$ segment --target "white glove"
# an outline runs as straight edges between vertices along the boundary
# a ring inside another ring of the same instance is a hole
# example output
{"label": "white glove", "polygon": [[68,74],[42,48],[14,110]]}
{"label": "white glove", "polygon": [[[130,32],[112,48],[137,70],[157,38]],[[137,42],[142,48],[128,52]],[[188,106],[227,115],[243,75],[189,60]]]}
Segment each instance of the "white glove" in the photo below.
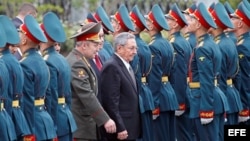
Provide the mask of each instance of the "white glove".
{"label": "white glove", "polygon": [[239,116],[238,119],[239,124],[241,122],[246,122],[250,117],[248,116]]}
{"label": "white glove", "polygon": [[200,118],[201,122],[202,125],[203,123],[203,125],[211,123],[213,120],[213,118]]}
{"label": "white glove", "polygon": [[184,110],[176,110],[175,112],[175,116],[180,116],[186,111]]}
{"label": "white glove", "polygon": [[153,120],[157,119],[159,117],[159,113],[158,115],[154,115],[152,116]]}

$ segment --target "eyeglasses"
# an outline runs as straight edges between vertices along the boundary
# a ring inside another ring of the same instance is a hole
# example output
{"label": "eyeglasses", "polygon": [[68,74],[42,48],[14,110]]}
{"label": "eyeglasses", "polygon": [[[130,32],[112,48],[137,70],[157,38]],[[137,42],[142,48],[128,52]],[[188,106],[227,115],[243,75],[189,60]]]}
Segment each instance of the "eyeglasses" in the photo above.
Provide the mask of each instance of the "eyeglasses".
{"label": "eyeglasses", "polygon": [[120,45],[123,46],[125,47],[123,48],[126,48],[130,50],[131,51],[132,51],[136,50],[137,52],[138,48],[137,46],[129,46],[131,47],[124,45]]}

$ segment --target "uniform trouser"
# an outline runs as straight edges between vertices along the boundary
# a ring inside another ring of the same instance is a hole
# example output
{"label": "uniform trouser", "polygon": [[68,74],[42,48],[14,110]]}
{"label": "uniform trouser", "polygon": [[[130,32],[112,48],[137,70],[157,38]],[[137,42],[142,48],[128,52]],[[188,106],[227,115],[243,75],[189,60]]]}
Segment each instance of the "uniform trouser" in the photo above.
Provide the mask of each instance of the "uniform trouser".
{"label": "uniform trouser", "polygon": [[196,131],[197,135],[197,139],[198,138],[202,141],[219,141],[219,129],[218,125],[215,125],[219,122],[218,121],[216,118],[215,120],[216,116],[215,116],[213,121],[208,124],[202,125],[200,119],[201,118],[195,118],[194,121],[194,127],[197,132]]}
{"label": "uniform trouser", "polygon": [[219,114],[215,116],[214,119],[217,123],[216,124],[219,129],[218,128],[219,136],[219,141],[224,141],[224,131],[225,119],[224,114]]}
{"label": "uniform trouser", "polygon": [[163,111],[165,112],[160,112],[160,116],[156,118],[153,122],[154,130],[154,141],[176,141],[176,137],[175,130],[176,132],[175,125],[175,111]]}
{"label": "uniform trouser", "polygon": [[227,121],[224,123],[227,125],[237,125],[238,123],[238,112],[234,112],[236,113],[227,113],[226,117]]}
{"label": "uniform trouser", "polygon": [[141,139],[137,139],[137,141],[153,141],[153,122],[152,115],[152,111],[145,111],[145,112],[141,114],[142,122],[142,137]]}
{"label": "uniform trouser", "polygon": [[73,140],[73,136],[72,133],[68,133],[70,134],[67,134],[63,136],[58,136],[58,141],[72,141]]}
{"label": "uniform trouser", "polygon": [[178,141],[193,141],[193,140],[192,136],[193,138],[194,131],[192,131],[192,124],[191,126],[192,122],[191,119],[188,117],[189,113],[188,111],[186,112],[180,116],[176,116],[176,137]]}

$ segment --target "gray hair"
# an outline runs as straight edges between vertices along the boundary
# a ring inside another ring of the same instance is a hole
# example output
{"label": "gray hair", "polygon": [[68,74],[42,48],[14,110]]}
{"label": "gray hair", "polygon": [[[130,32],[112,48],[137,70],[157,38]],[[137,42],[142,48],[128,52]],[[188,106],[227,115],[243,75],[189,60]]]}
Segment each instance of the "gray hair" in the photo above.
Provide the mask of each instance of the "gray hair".
{"label": "gray hair", "polygon": [[114,44],[113,47],[114,45],[114,50],[117,51],[117,47],[120,45],[126,45],[129,38],[130,39],[135,39],[135,36],[132,34],[128,32],[121,32],[123,33],[119,33],[115,38],[114,40]]}

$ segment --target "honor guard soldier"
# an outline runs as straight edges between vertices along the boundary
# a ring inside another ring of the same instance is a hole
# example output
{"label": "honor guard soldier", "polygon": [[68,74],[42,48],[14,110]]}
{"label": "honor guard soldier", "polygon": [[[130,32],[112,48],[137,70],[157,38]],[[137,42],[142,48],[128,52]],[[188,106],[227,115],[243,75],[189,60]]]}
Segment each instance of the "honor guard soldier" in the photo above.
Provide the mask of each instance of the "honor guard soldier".
{"label": "honor guard soldier", "polygon": [[[237,39],[233,31],[231,30],[233,29],[228,28],[229,29],[225,29],[224,33],[225,31],[226,34],[234,43],[236,46]],[[230,18],[233,17],[230,15],[234,13],[234,11],[229,3],[229,2],[226,1],[224,4],[224,6]]]}
{"label": "honor guard soldier", "polygon": [[221,91],[217,86],[217,76],[221,66],[221,54],[219,48],[215,43],[207,32],[209,28],[218,28],[203,3],[200,3],[197,8],[193,14],[191,14],[192,18],[188,26],[189,30],[195,34],[197,38],[197,45],[194,49],[190,59],[189,70],[188,72],[190,80],[189,85],[191,92],[189,97],[190,105],[190,116],[194,121],[194,127],[197,132],[197,136],[200,140],[209,141],[219,141],[219,130],[218,121],[227,109],[226,97],[222,97],[219,95],[224,95]]}
{"label": "honor guard soldier", "polygon": [[192,52],[192,49],[188,41],[182,36],[181,32],[180,32],[182,28],[188,24],[184,16],[181,12],[178,7],[175,2],[175,4],[173,4],[168,14],[165,15],[167,22],[169,26],[169,30],[168,32],[170,35],[169,39],[174,49],[174,63],[170,74],[170,78],[169,80],[174,90],[179,104],[179,108],[175,111],[176,119],[176,136],[177,140],[184,141],[190,141],[192,140],[192,136],[191,127],[190,125],[191,121],[189,117],[189,110],[187,94],[187,79],[189,59]]}
{"label": "honor guard soldier", "polygon": [[135,55],[133,61],[129,62],[134,70],[138,87],[139,99],[140,109],[142,121],[142,136],[141,140],[144,141],[153,141],[153,135],[152,137],[153,129],[152,111],[154,108],[154,104],[152,95],[151,91],[148,86],[146,78],[149,73],[150,73],[152,60],[151,59],[151,52],[147,44],[141,39],[140,34],[143,31],[148,28],[146,24],[146,20],[140,12],[137,5],[135,5],[132,9],[130,13],[131,20],[134,22],[136,32],[131,32],[135,35],[136,43],[138,48],[137,51],[137,55]]}
{"label": "honor guard soldier", "polygon": [[[94,15],[94,17],[100,22],[101,20],[104,33],[104,37],[106,35],[108,35],[114,32],[114,29],[108,16],[103,8],[104,7],[99,6],[96,11]],[[112,56],[114,52],[114,50],[111,43],[104,38],[103,48],[104,49],[99,51],[100,56],[104,56],[102,55],[103,50],[106,50],[108,52],[109,56],[109,57],[106,57],[105,60],[103,58],[104,63],[107,59],[109,59],[110,56]]]}
{"label": "honor guard soldier", "polygon": [[248,48],[249,48],[250,40],[250,36],[249,32],[250,26],[250,13],[243,3],[241,2],[238,6],[238,7],[232,15],[231,13],[232,19],[231,17],[232,22],[234,25],[234,32],[237,38],[237,47],[239,62],[240,70],[238,75],[239,75],[235,81],[237,88],[239,91],[243,107],[243,110],[240,111],[238,120],[240,124],[247,124],[249,125],[250,120],[249,122],[250,96],[249,98],[250,92],[248,83],[250,82],[250,77],[249,79],[250,74],[249,70],[250,64],[249,66],[249,61],[250,55],[249,57],[250,52]]}
{"label": "honor guard soldier", "polygon": [[[113,50],[112,46],[109,42],[105,40],[105,34],[104,34],[106,29],[105,28],[103,24],[103,21],[102,24],[102,29],[101,27],[99,35],[101,40],[99,47],[100,47],[98,51],[98,54],[95,56],[93,64],[97,63],[98,63],[97,60],[98,58],[100,61],[99,67],[98,64],[96,64],[96,67],[94,67],[100,71],[102,66],[104,62],[108,60],[111,56],[113,52]],[[90,23],[88,22],[92,22],[97,23],[102,21],[99,21],[95,18],[93,14],[89,13],[88,13],[87,17],[84,23],[82,24]],[[107,49],[104,48],[104,46],[105,44]],[[112,28],[113,28],[110,22],[109,23]],[[110,50],[107,50],[108,49]]]}
{"label": "honor guard soldier", "polygon": [[70,79],[71,77],[70,68],[66,59],[60,54],[55,50],[54,45],[56,43],[62,43],[66,41],[66,36],[63,28],[61,23],[56,14],[51,12],[47,12],[43,18],[43,22],[40,26],[46,36],[48,43],[41,43],[40,46],[42,53],[44,59],[49,68],[50,72],[50,80],[45,99],[46,101],[45,105],[47,110],[53,119],[55,128],[57,133],[57,141],[69,141],[73,140],[73,133],[77,128],[75,121],[70,109],[71,105],[71,96]]}
{"label": "honor guard soldier", "polygon": [[46,111],[44,103],[44,99],[46,96],[46,91],[48,87],[49,83],[49,71],[48,67],[42,57],[37,51],[37,45],[42,42],[48,42],[43,32],[39,26],[36,20],[31,15],[27,15],[24,20],[24,24],[20,25],[19,34],[20,40],[19,47],[22,53],[23,53],[23,57],[20,61],[21,66],[23,70],[24,76],[23,97],[23,101],[22,103],[24,111],[24,114],[28,122],[29,127],[31,131],[31,134],[24,137],[24,140],[29,140],[33,141],[38,140],[50,140],[56,137],[55,127],[52,119],[48,112]]}
{"label": "honor guard soldier", "polygon": [[225,11],[224,5],[220,3],[216,3],[216,4],[213,11],[212,9],[210,12],[218,28],[217,29],[211,28],[210,27],[209,32],[214,38],[215,43],[219,46],[221,53],[222,57],[221,68],[219,72],[218,82],[219,86],[222,91],[226,96],[229,104],[229,110],[226,114],[226,117],[222,116],[218,125],[219,125],[220,140],[224,140],[224,118],[226,118],[226,123],[230,125],[234,125],[238,124],[238,113],[242,110],[242,106],[239,93],[237,89],[234,87],[232,79],[235,77],[238,72],[239,68],[238,63],[238,55],[236,47],[232,40],[227,36],[226,35],[224,31],[225,29],[229,28],[233,29],[234,27],[228,15],[226,9]]}
{"label": "honor guard soldier", "polygon": [[84,24],[78,32],[72,36],[76,41],[76,46],[69,54],[66,58],[71,68],[71,79],[72,101],[71,106],[72,112],[77,124],[78,129],[74,132],[73,136],[75,141],[92,140],[96,140],[100,139],[98,127],[104,126],[105,132],[110,133],[116,133],[116,126],[114,122],[104,110],[97,98],[98,91],[98,81],[96,75],[94,71],[90,65],[88,60],[94,59],[99,47],[100,39],[99,34],[101,27],[101,23],[97,23],[89,22],[91,23]]}
{"label": "honor guard soldier", "polygon": [[0,52],[8,70],[9,74],[9,78],[10,82],[8,88],[8,94],[6,99],[5,100],[5,105],[4,105],[6,110],[12,118],[13,121],[15,126],[17,138],[17,141],[22,141],[24,135],[27,135],[31,133],[26,119],[23,113],[23,110],[20,104],[20,101],[22,101],[23,92],[22,92],[24,80],[23,72],[19,62],[18,61],[12,53],[10,52],[9,48],[10,44],[12,46],[19,44],[20,40],[19,35],[14,25],[8,16],[2,15],[0,17],[0,23],[3,25],[4,29],[7,39],[7,43],[4,49],[0,51]]}
{"label": "honor guard soldier", "polygon": [[111,22],[114,29],[113,37],[114,35],[114,37],[118,34],[122,32],[136,31],[135,30],[133,23],[130,18],[128,11],[125,5],[123,4],[121,4],[118,10],[115,14],[111,16]]}
{"label": "honor guard soldier", "polygon": [[151,51],[152,55],[152,62],[151,71],[147,78],[149,86],[151,90],[153,96],[155,109],[153,111],[153,116],[154,122],[153,120],[154,132],[154,140],[159,141],[176,141],[175,130],[175,112],[179,107],[177,99],[174,91],[169,81],[169,77],[172,66],[174,59],[174,51],[172,45],[167,40],[162,37],[161,30],[169,30],[169,27],[167,23],[163,13],[159,5],[155,4],[152,8],[150,12],[148,13],[146,22],[148,29],[147,31],[151,37],[151,42],[149,43],[149,47]]}
{"label": "honor guard soldier", "polygon": [[[194,33],[188,31],[188,26],[184,26],[186,27],[183,27],[182,31],[186,40],[189,42],[192,49],[196,46],[196,38]],[[195,11],[197,7],[196,4],[191,5],[190,7],[183,11],[181,12],[184,14],[185,18],[187,21],[187,23],[189,23],[191,18],[190,19],[190,14],[191,14]]]}
{"label": "honor guard soldier", "polygon": [[[3,62],[2,55],[1,53],[0,58],[0,98],[0,118],[1,116],[0,125],[0,136],[1,140],[6,141],[13,141],[17,139],[16,135],[15,128],[14,124],[10,116],[4,107],[5,107],[5,99],[9,98],[8,97],[8,87],[10,82],[9,73],[4,61]],[[2,51],[6,45],[7,44],[7,40],[6,36],[5,31],[2,25],[3,24],[1,20],[0,25],[0,50]]]}

